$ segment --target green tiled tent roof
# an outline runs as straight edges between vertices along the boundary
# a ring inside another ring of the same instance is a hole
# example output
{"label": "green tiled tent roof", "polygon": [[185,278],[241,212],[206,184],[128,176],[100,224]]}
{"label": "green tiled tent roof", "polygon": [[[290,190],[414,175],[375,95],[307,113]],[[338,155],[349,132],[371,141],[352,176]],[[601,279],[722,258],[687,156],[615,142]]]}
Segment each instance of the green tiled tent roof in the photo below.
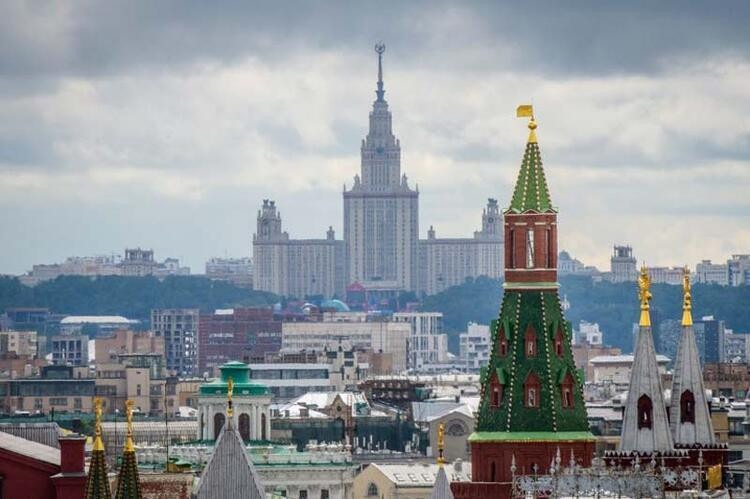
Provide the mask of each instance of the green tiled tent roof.
{"label": "green tiled tent roof", "polygon": [[93,450],[85,490],[84,499],[111,499],[111,492],[108,478],[105,451],[103,450]]}
{"label": "green tiled tent roof", "polygon": [[123,454],[123,460],[119,472],[117,482],[117,487],[115,495],[115,499],[142,499],[142,495],[135,452],[133,451],[125,451]]}
{"label": "green tiled tent roof", "polygon": [[506,212],[521,213],[532,211],[542,213],[550,211],[556,211],[552,204],[543,168],[539,147],[537,141],[528,141],[510,205]]}

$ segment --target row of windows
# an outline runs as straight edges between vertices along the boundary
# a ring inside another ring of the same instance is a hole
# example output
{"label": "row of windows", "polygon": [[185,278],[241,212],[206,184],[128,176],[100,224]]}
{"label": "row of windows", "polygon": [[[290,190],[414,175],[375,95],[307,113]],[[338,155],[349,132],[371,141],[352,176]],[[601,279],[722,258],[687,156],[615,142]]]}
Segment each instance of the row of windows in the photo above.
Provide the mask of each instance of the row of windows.
{"label": "row of windows", "polygon": [[[527,376],[523,384],[524,406],[528,408],[539,408],[541,396],[541,384],[537,375],[532,371]],[[567,373],[562,382],[559,386],[561,399],[561,406],[565,409],[572,409],[574,406],[574,382],[570,373]],[[503,402],[504,390],[504,385],[500,383],[496,374],[493,374],[490,384],[490,408],[495,409],[500,408]]]}
{"label": "row of windows", "polygon": [[[531,358],[536,357],[538,353],[536,332],[532,325],[529,325],[526,330],[524,338],[524,350],[526,357]],[[508,353],[508,343],[504,328],[500,328],[498,334],[498,356],[505,357]],[[554,348],[555,354],[559,357],[563,357],[564,353],[564,337],[561,329],[558,328],[554,340]]]}

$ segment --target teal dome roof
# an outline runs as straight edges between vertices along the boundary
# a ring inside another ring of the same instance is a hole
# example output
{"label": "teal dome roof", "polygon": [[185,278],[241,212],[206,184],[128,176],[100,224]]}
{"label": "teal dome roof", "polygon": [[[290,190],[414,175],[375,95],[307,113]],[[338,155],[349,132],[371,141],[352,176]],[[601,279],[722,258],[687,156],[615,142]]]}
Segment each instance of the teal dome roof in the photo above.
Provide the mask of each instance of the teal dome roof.
{"label": "teal dome roof", "polygon": [[220,366],[221,376],[213,381],[201,385],[200,390],[200,395],[212,395],[226,397],[227,393],[227,385],[230,375],[233,382],[233,392],[235,396],[240,395],[254,395],[261,396],[270,394],[268,387],[263,384],[254,382],[250,379],[249,372],[249,366],[239,361],[232,361]]}
{"label": "teal dome roof", "polygon": [[345,303],[340,300],[336,299],[332,299],[330,300],[326,300],[321,303],[321,308],[330,308],[334,309],[339,312],[349,312],[350,308]]}

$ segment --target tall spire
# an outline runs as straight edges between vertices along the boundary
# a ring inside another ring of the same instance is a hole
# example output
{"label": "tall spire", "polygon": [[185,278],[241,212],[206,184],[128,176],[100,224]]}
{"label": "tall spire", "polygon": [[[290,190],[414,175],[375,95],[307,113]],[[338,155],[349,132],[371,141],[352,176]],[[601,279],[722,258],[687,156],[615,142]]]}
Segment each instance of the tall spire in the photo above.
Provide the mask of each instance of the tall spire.
{"label": "tall spire", "polygon": [[622,427],[620,450],[628,452],[665,452],[674,449],[664,399],[661,377],[656,358],[649,313],[650,287],[651,281],[647,270],[644,265],[638,278],[639,298],[641,313],[630,382]]}
{"label": "tall spire", "polygon": [[684,445],[705,444],[713,444],[715,439],[703,382],[702,374],[692,321],[691,310],[691,297],[689,275],[689,270],[685,267],[683,281],[683,303],[682,332],[675,362],[671,394],[670,415],[670,425],[674,443]]}
{"label": "tall spire", "polygon": [[133,433],[132,424],[133,408],[134,404],[132,400],[126,400],[126,407],[127,431],[122,460],[117,481],[117,487],[115,495],[115,499],[140,499],[142,496],[134,444],[133,443]]}
{"label": "tall spire", "polygon": [[105,451],[102,439],[101,419],[102,415],[102,401],[98,396],[95,400],[95,437],[86,485],[84,495],[85,499],[111,499],[111,493],[109,485]]}
{"label": "tall spire", "polygon": [[375,45],[375,51],[378,55],[378,78],[376,94],[377,96],[377,101],[384,101],[383,97],[385,92],[383,88],[382,67],[382,56],[385,50],[385,43],[380,42]]}
{"label": "tall spire", "polygon": [[517,117],[526,117],[531,118],[528,125],[529,134],[521,167],[516,183],[510,205],[507,212],[523,213],[529,211],[541,213],[555,211],[552,206],[536,135],[537,124],[534,117],[532,105],[522,105],[517,107]]}

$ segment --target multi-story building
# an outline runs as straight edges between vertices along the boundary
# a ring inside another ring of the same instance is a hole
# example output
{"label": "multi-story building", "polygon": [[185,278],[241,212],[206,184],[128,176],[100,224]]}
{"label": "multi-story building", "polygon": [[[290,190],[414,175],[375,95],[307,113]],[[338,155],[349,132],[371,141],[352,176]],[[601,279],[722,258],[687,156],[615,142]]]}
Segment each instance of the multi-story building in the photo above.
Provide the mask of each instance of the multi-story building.
{"label": "multi-story building", "polygon": [[11,353],[20,356],[27,356],[33,359],[37,354],[37,335],[36,331],[2,331],[0,334],[0,354],[6,354]]}
{"label": "multi-story building", "polygon": [[[595,383],[610,383],[627,386],[630,381],[632,368],[634,360],[634,355],[605,355],[595,357],[589,360],[593,370],[593,377],[592,381]],[[656,359],[659,369],[659,373],[663,376],[670,361],[670,359],[662,355],[656,355]]]}
{"label": "multi-story building", "polygon": [[628,246],[616,245],[613,248],[613,254],[611,258],[611,280],[614,282],[627,282],[636,281],[638,273],[636,263],[636,259],[633,255],[632,247]]}
{"label": "multi-story building", "polygon": [[750,283],[750,254],[735,254],[727,261],[728,273],[728,284],[734,286],[746,285]]}
{"label": "multi-story building", "polygon": [[750,387],[750,375],[747,364],[737,363],[719,363],[707,362],[703,367],[703,378],[706,391],[711,389],[713,396],[719,396],[734,397],[741,400],[745,398],[747,394],[748,387]]}
{"label": "multi-story building", "polygon": [[684,267],[648,267],[648,271],[652,283],[659,284],[681,285],[683,279],[684,271]]}
{"label": "multi-story building", "polygon": [[409,338],[411,334],[411,324],[407,322],[396,322],[381,318],[372,318],[363,313],[341,313],[327,315],[320,322],[282,322],[282,349],[292,351],[313,350],[317,351],[337,349],[340,345],[360,351],[392,354],[392,372],[399,373],[407,368]]}
{"label": "multi-story building", "polygon": [[700,263],[696,264],[696,274],[695,281],[699,283],[719,284],[723,286],[728,285],[729,281],[728,270],[728,264],[715,264],[710,261],[712,260],[702,260]]}
{"label": "multi-story building", "polygon": [[113,255],[105,255],[103,256],[81,257],[68,257],[63,263],[45,264],[34,265],[31,271],[19,278],[23,284],[30,286],[36,285],[42,282],[55,279],[60,276],[69,275],[96,276],[121,275],[120,258]]}
{"label": "multi-story building", "polygon": [[138,276],[140,277],[153,275],[161,278],[170,275],[190,275],[190,268],[181,266],[179,260],[175,258],[168,258],[163,262],[157,262],[154,258],[154,253],[152,249],[130,248],[125,248],[125,258],[120,263],[123,276]]}
{"label": "multi-story building", "polygon": [[582,319],[579,324],[578,329],[573,331],[572,344],[584,344],[594,346],[601,346],[603,343],[603,334],[599,327],[599,323],[590,323]]}
{"label": "multi-story building", "polygon": [[492,341],[491,340],[490,329],[488,325],[481,325],[470,321],[467,326],[467,331],[460,334],[460,358],[464,365],[467,372],[474,373],[479,372],[481,368],[487,365],[489,358]]}
{"label": "multi-story building", "polygon": [[241,258],[218,258],[214,257],[207,261],[205,265],[205,273],[207,277],[213,280],[227,281],[238,287],[252,289],[253,285],[252,265],[252,261],[249,257]]}
{"label": "multi-story building", "polygon": [[290,239],[287,232],[282,231],[281,215],[273,200],[264,200],[257,218],[257,230],[253,237],[254,288],[260,290],[302,299],[312,295],[322,295],[326,297],[343,294],[343,242],[335,240],[335,233],[330,226],[324,239]]}
{"label": "multi-story building", "polygon": [[154,415],[164,415],[165,401],[168,409],[171,414],[177,409],[178,399],[176,393],[169,394],[167,390],[167,379],[163,355],[152,353],[127,353],[118,355],[104,362],[97,363],[96,370],[96,395],[103,399],[103,406],[106,411],[112,413],[118,410],[124,414],[126,400],[133,400],[136,408],[142,412]]}
{"label": "multi-story building", "polygon": [[747,364],[748,354],[750,351],[750,334],[740,334],[734,333],[727,329],[725,329],[724,338],[724,358],[726,362]]}
{"label": "multi-story building", "polygon": [[97,365],[106,362],[110,362],[117,359],[117,356],[123,354],[134,354],[138,353],[164,355],[165,353],[165,339],[163,335],[158,335],[152,331],[146,331],[138,332],[123,329],[116,331],[110,335],[99,337],[94,340],[94,360]]}
{"label": "multi-story building", "polygon": [[584,264],[579,260],[571,257],[571,256],[567,251],[563,250],[558,255],[558,275],[575,275],[584,273]]}
{"label": "multi-story building", "polygon": [[83,373],[84,369],[77,369],[71,366],[46,366],[41,369],[41,377],[35,378],[22,378],[9,381],[10,406],[12,411],[20,411],[48,413],[53,409],[57,412],[77,412],[88,413],[92,412],[95,383],[95,379],[84,377]]}
{"label": "multi-story building", "polygon": [[428,295],[439,293],[449,287],[464,283],[467,278],[482,276],[497,278],[502,276],[503,241],[502,216],[499,210],[497,200],[490,198],[482,214],[482,229],[474,232],[474,238],[437,238],[434,228],[430,226],[427,239],[419,241],[420,269],[420,291]]}
{"label": "multi-story building", "polygon": [[366,377],[367,370],[358,363],[356,351],[339,349],[336,350],[317,352],[315,363],[257,363],[249,364],[250,379],[266,385],[273,394],[275,403],[286,401],[303,395],[308,392],[329,392],[352,391],[357,390],[357,383]]}
{"label": "multi-story building", "polygon": [[[703,330],[696,330],[696,336],[702,338],[703,354],[700,360],[706,364],[715,364],[725,362],[725,349],[724,345],[725,335],[725,326],[724,321],[715,319],[714,316],[705,316],[698,320],[694,320],[694,328]],[[701,346],[701,341],[697,337],[699,346]]]}
{"label": "multi-story building", "polygon": [[199,309],[156,309],[151,311],[151,329],[156,335],[164,338],[164,345],[167,369],[181,376],[197,374]]}
{"label": "multi-story building", "polygon": [[88,344],[89,340],[88,336],[81,334],[76,335],[58,335],[52,336],[50,340],[52,360],[55,365],[82,366],[88,365]]}
{"label": "multi-story building", "polygon": [[418,276],[418,191],[409,186],[406,175],[401,173],[401,145],[392,132],[392,116],[384,96],[382,73],[382,50],[378,50],[378,78],[376,96],[369,118],[369,130],[361,146],[361,174],[355,175],[353,185],[343,193],[344,207],[344,235],[347,284],[358,282],[368,289],[417,291],[419,283]]}
{"label": "multi-story building", "polygon": [[84,333],[84,328],[89,328],[89,330],[95,332],[95,335],[108,335],[120,329],[133,327],[140,323],[138,320],[131,320],[121,316],[67,316],[60,320],[60,333],[66,335],[72,335]]}
{"label": "multi-story building", "polygon": [[277,352],[281,348],[282,326],[280,321],[274,319],[273,312],[270,308],[234,308],[236,309],[218,310],[210,314],[200,314],[198,333],[198,365],[200,373],[211,372],[227,362],[242,360],[244,355],[248,355],[252,357],[263,355],[270,352]]}
{"label": "multi-story building", "polygon": [[447,335],[443,333],[443,314],[439,312],[401,312],[393,314],[393,321],[399,323],[409,323],[411,330],[409,348],[409,368],[417,371],[430,364],[438,364],[447,361]]}

